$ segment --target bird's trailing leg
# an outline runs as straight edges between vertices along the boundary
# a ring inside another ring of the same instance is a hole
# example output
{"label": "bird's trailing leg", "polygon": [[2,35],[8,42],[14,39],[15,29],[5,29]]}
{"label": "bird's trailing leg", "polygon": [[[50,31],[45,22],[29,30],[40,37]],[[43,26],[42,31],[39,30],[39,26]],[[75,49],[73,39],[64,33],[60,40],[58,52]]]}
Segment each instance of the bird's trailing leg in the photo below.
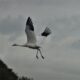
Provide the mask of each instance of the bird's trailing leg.
{"label": "bird's trailing leg", "polygon": [[37,50],[39,51],[42,58],[43,60],[44,58],[44,56],[42,54],[40,49]]}
{"label": "bird's trailing leg", "polygon": [[39,58],[38,55],[38,49],[37,51],[36,56],[37,60]]}

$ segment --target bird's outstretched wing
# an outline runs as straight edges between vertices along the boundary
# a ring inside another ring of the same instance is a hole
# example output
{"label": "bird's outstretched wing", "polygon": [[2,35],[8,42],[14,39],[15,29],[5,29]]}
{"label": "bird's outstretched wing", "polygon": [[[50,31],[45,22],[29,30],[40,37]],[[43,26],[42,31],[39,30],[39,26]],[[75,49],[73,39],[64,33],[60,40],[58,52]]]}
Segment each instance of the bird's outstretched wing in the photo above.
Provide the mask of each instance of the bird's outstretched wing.
{"label": "bird's outstretched wing", "polygon": [[46,37],[51,34],[51,30],[47,27],[45,29],[41,34],[41,35]]}
{"label": "bird's outstretched wing", "polygon": [[26,22],[26,25],[25,32],[27,36],[27,43],[36,43],[36,37],[34,32],[34,28],[33,23],[30,17],[29,16]]}

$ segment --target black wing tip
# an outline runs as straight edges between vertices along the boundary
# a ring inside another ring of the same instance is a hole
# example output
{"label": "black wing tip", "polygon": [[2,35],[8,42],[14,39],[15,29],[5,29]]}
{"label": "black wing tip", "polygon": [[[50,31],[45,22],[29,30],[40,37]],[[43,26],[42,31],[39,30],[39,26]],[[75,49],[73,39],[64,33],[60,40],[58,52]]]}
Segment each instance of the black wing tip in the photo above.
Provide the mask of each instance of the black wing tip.
{"label": "black wing tip", "polygon": [[48,33],[44,32],[40,34],[42,35],[40,36],[45,36],[46,37],[52,33]]}
{"label": "black wing tip", "polygon": [[26,23],[26,25],[30,26],[30,28],[29,26],[30,30],[34,31],[34,28],[32,20],[29,16]]}
{"label": "black wing tip", "polygon": [[47,37],[48,36],[51,34],[51,31],[47,26],[44,31],[44,32],[41,33],[41,36]]}
{"label": "black wing tip", "polygon": [[30,15],[27,20],[31,20],[31,19]]}
{"label": "black wing tip", "polygon": [[27,19],[26,25],[27,23],[27,25],[32,24],[32,20],[29,16]]}

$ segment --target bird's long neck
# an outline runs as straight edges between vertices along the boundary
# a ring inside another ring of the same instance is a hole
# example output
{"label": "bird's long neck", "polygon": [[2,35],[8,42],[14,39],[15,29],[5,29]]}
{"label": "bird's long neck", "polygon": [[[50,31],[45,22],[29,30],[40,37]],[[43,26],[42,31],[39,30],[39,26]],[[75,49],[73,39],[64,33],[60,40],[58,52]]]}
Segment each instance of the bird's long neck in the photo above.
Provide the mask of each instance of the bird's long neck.
{"label": "bird's long neck", "polygon": [[11,45],[13,46],[17,46],[24,47],[28,47],[24,44],[25,45],[15,44]]}

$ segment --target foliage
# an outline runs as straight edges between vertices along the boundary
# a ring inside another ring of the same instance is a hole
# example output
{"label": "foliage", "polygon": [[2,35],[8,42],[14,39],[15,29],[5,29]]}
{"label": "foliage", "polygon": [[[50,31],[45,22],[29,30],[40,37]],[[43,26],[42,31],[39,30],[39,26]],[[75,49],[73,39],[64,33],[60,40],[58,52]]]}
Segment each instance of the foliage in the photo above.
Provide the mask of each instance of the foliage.
{"label": "foliage", "polygon": [[23,76],[20,78],[15,72],[14,73],[12,69],[8,68],[6,64],[1,60],[0,61],[0,80],[34,80]]}

